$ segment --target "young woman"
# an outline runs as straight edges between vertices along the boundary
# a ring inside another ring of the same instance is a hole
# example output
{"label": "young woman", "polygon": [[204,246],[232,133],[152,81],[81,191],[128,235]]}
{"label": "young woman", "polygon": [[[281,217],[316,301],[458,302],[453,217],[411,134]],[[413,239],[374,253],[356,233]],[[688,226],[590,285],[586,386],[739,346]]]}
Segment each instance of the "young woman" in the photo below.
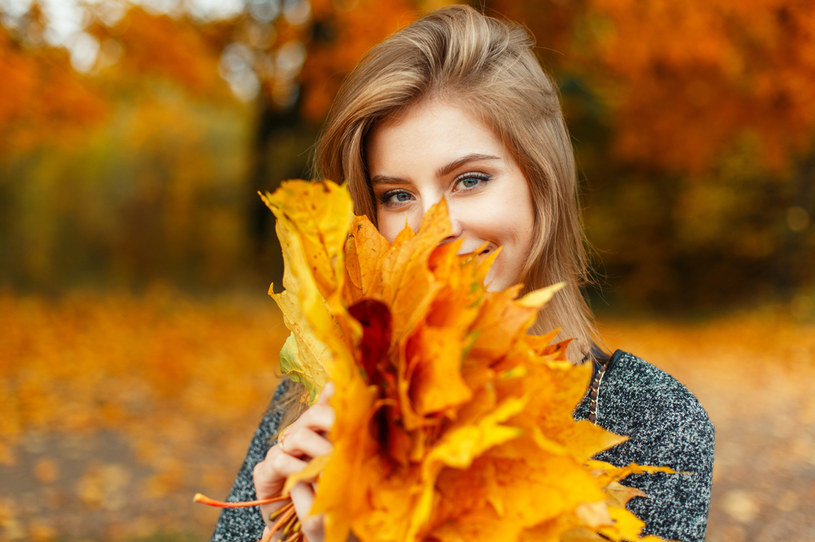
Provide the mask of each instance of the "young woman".
{"label": "young woman", "polygon": [[[580,291],[587,267],[578,212],[574,156],[555,88],[534,57],[529,36],[520,26],[487,17],[468,7],[456,6],[433,12],[376,46],[359,64],[338,93],[317,148],[316,161],[319,176],[349,183],[357,214],[367,214],[389,241],[408,223],[415,231],[425,211],[443,197],[448,201],[454,239],[463,238],[462,252],[501,250],[487,278],[487,287],[498,290],[522,281],[527,291],[562,281],[567,285],[541,313],[534,331],[562,328],[561,336],[574,338],[567,355],[574,363],[593,362],[596,373],[583,401],[576,407],[575,418],[591,420],[614,433],[630,436],[629,440],[597,457],[615,464],[666,465],[687,474],[630,476],[625,483],[642,489],[648,497],[632,499],[628,507],[647,523],[645,532],[674,540],[703,541],[709,505],[713,455],[713,428],[705,412],[693,395],[673,378],[632,355],[618,350],[609,356],[596,347],[591,317]],[[284,381],[256,433],[229,500],[248,500],[278,495],[287,476],[302,469],[310,459],[332,449],[326,437],[335,417],[328,403],[329,387],[316,405],[300,413],[297,387]],[[212,541],[258,540],[274,504],[260,508],[223,511]],[[292,490],[292,498],[309,542],[322,540],[322,518],[308,516],[315,488],[302,482]],[[272,442],[281,425],[289,426],[273,446]]]}

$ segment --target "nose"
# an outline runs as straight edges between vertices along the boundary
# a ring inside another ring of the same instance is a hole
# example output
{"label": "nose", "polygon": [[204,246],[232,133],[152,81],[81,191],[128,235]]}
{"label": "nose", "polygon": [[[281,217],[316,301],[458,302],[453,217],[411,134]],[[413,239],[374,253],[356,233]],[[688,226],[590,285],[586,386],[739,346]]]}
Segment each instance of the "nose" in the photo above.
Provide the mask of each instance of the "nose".
{"label": "nose", "polygon": [[461,237],[463,230],[458,214],[453,204],[447,198],[448,213],[451,229],[450,234],[441,243],[446,243],[454,241]]}

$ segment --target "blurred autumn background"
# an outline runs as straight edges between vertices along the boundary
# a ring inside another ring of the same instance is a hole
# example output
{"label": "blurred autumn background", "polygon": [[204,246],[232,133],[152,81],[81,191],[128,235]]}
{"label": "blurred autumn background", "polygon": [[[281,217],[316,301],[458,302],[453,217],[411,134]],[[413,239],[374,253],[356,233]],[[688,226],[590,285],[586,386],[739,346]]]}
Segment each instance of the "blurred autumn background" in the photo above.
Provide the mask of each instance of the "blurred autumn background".
{"label": "blurred autumn background", "polygon": [[[224,497],[278,379],[275,357],[286,332],[265,290],[281,273],[270,217],[255,195],[285,178],[308,177],[309,151],[338,84],[371,45],[445,1],[434,0],[0,0],[0,541],[63,540],[187,541],[207,539],[218,512],[190,502],[195,491]],[[633,351],[674,374],[701,398],[717,428],[716,468],[708,541],[815,539],[815,308],[815,4],[805,0],[708,0],[704,3],[657,0],[499,0],[485,2],[486,11],[522,22],[536,35],[540,59],[558,81],[577,152],[588,236],[594,249],[599,284],[589,292],[608,346]]]}

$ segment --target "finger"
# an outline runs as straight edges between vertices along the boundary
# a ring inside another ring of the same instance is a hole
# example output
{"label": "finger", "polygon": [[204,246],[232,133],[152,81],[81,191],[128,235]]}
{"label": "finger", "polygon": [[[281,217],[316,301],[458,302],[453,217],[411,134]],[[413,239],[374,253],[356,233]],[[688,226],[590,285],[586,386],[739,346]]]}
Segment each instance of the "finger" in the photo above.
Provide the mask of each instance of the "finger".
{"label": "finger", "polygon": [[[335,418],[334,410],[330,405],[326,404],[317,403],[304,412],[297,421],[296,421],[289,427],[293,429],[299,427],[304,427],[318,431],[328,431],[333,425]],[[288,434],[289,429],[285,430]]]}
{"label": "finger", "polygon": [[330,398],[334,395],[335,391],[335,387],[332,382],[328,382],[324,387],[322,392],[316,404],[327,405]]}
{"label": "finger", "polygon": [[[253,480],[256,493],[259,499],[277,496],[281,493],[288,476],[302,470],[308,463],[282,451],[278,445],[269,450],[265,459],[257,464],[253,471]],[[268,528],[271,524],[270,515],[283,506],[283,501],[260,506],[261,517]]]}
{"label": "finger", "polygon": [[284,484],[287,477],[302,470],[307,465],[305,461],[283,451],[278,445],[270,449],[265,459],[257,464],[253,470],[253,479],[258,499],[270,498],[278,495]]}
{"label": "finger", "polygon": [[294,507],[301,524],[301,528],[307,540],[312,541],[321,541],[323,538],[323,514],[314,516],[310,515],[314,500],[314,491],[311,484],[300,482],[291,489],[291,496]]}
{"label": "finger", "polygon": [[322,435],[311,429],[300,427],[292,427],[286,434],[285,440],[281,440],[278,445],[286,453],[298,457],[304,457],[311,458],[320,456],[329,453],[333,447],[329,440]]}

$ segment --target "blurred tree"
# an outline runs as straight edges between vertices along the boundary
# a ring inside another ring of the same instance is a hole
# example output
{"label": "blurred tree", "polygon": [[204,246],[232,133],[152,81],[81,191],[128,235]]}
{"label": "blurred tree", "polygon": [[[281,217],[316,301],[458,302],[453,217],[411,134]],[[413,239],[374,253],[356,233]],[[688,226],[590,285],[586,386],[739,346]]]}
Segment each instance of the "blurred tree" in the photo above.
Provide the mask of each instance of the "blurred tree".
{"label": "blurred tree", "polygon": [[[202,129],[200,115],[192,109],[229,102],[224,79],[238,97],[253,105],[254,132],[244,150],[248,187],[237,191],[245,206],[244,215],[263,279],[280,270],[279,252],[268,246],[275,241],[269,230],[271,214],[260,204],[256,191],[273,188],[283,178],[308,176],[307,149],[315,138],[318,125],[340,81],[370,46],[415,18],[420,8],[428,9],[444,3],[406,1],[383,3],[366,0],[347,2],[292,0],[247,0],[240,12],[213,20],[186,2],[165,5],[164,12],[128,2],[76,3],[84,18],[81,34],[97,47],[83,75],[72,69],[69,51],[64,47],[47,45],[42,36],[50,25],[38,3],[14,20],[3,18],[3,38],[13,31],[28,48],[17,55],[9,40],[2,42],[9,73],[21,81],[2,90],[29,98],[20,110],[10,107],[1,112],[12,120],[24,113],[18,122],[3,123],[7,132],[29,126],[32,145],[46,146],[49,113],[34,117],[38,107],[57,107],[44,96],[28,92],[42,88],[44,78],[36,73],[38,58],[48,52],[58,56],[65,74],[93,85],[87,95],[114,117],[108,117],[105,140],[120,155],[119,164],[104,164],[91,140],[87,140],[83,165],[55,164],[70,158],[51,154],[45,160],[51,165],[39,175],[27,165],[21,165],[36,182],[27,187],[6,185],[17,211],[4,216],[8,223],[0,240],[15,249],[6,251],[8,263],[40,233],[47,241],[8,270],[20,280],[41,284],[56,278],[49,267],[59,246],[56,231],[71,239],[66,246],[94,243],[113,265],[108,272],[130,284],[139,276],[146,282],[160,275],[161,268],[178,279],[188,274],[177,271],[183,260],[190,266],[207,242],[193,223],[214,187],[212,164],[206,157],[195,156],[210,145],[196,130]],[[117,225],[95,236],[67,216],[84,215],[79,224],[100,224],[87,218],[90,204],[71,193],[72,208],[45,203],[59,173],[71,168],[113,205],[110,212],[118,214]],[[61,82],[50,89],[62,100],[72,97],[68,83]],[[13,219],[35,208],[41,210],[39,222]],[[22,223],[35,226],[31,233],[24,232]],[[108,188],[100,176],[110,175]],[[79,118],[65,124],[78,127]],[[68,228],[57,226],[67,218]],[[16,169],[7,163],[6,172]]]}
{"label": "blurred tree", "polygon": [[[72,69],[70,56],[65,48],[51,45],[44,39],[48,23],[39,4],[34,1],[28,11],[17,20],[15,26],[0,24],[0,120],[0,154],[11,152],[21,153],[30,150],[45,140],[53,143],[71,141],[87,127],[100,119],[106,111],[106,102],[88,78]],[[0,18],[4,15],[0,9]]]}
{"label": "blurred tree", "polygon": [[211,22],[194,21],[188,12],[154,15],[133,4],[114,25],[106,24],[103,12],[96,17],[92,32],[106,49],[115,51],[119,58],[116,68],[139,77],[156,74],[181,82],[189,91],[199,92],[208,85],[215,64],[237,94],[254,102],[255,135],[249,148],[248,188],[246,192],[247,231],[252,241],[257,267],[266,278],[272,272],[277,283],[282,266],[275,238],[270,233],[271,215],[256,196],[258,190],[273,190],[281,179],[309,176],[306,153],[341,81],[370,47],[391,33],[415,19],[420,10],[436,7],[444,3],[410,0],[382,2],[371,0],[342,1],[320,0],[247,0],[241,12],[234,17]]}
{"label": "blurred tree", "polygon": [[710,167],[721,153],[729,151],[735,139],[749,132],[757,141],[757,150],[767,166],[785,168],[811,149],[815,115],[815,6],[812,2],[773,0],[710,0],[703,8],[692,3],[657,0],[592,0],[589,14],[583,22],[595,39],[583,59],[588,73],[607,89],[606,99],[612,104],[617,133],[613,148],[624,158],[677,170],[701,171]]}
{"label": "blurred tree", "polygon": [[[48,43],[49,22],[44,9],[35,1],[27,11],[14,18],[4,16],[0,28],[0,76],[10,84],[0,85],[0,93],[12,97],[0,100],[0,256],[4,279],[20,286],[46,288],[82,283],[138,286],[160,278],[188,284],[210,284],[230,278],[240,260],[241,236],[231,225],[240,210],[234,210],[231,179],[241,174],[235,142],[240,143],[241,108],[219,74],[218,25],[199,23],[186,16],[173,17],[132,6],[111,17],[111,3],[87,4],[80,37],[99,46],[82,73],[67,46]],[[65,141],[78,143],[66,148]]]}
{"label": "blurred tree", "polygon": [[[276,246],[276,241],[269,233],[272,216],[255,195],[258,190],[273,190],[281,179],[310,176],[305,149],[309,148],[317,134],[317,130],[342,80],[370,47],[417,17],[420,9],[428,9],[444,3],[409,0],[395,0],[387,2],[372,0],[338,1],[322,0],[252,0],[236,20],[229,42],[224,49],[223,64],[227,78],[250,91],[256,86],[256,130],[251,149],[250,196],[247,215],[259,268],[267,267],[276,270],[278,283],[282,265],[276,247],[270,251],[265,247]],[[265,262],[273,253],[273,263]]]}
{"label": "blurred tree", "polygon": [[224,27],[229,28],[229,22],[210,23],[193,19],[191,15],[183,12],[171,15],[167,13],[153,13],[136,4],[127,5],[119,17],[111,17],[108,4],[87,5],[89,23],[84,31],[95,38],[99,45],[94,71],[96,75],[108,83],[133,92],[155,84],[158,79],[169,80],[179,85],[191,95],[207,97],[211,99],[223,99],[224,85],[218,74],[221,49],[226,39]]}
{"label": "blurred tree", "polygon": [[[26,13],[0,18],[0,159],[0,240],[4,275],[53,277],[54,254],[77,255],[76,246],[89,247],[87,261],[111,262],[104,272],[138,282],[166,274],[182,281],[192,275],[227,278],[238,268],[257,268],[265,281],[278,268],[268,214],[254,192],[273,188],[280,179],[309,176],[307,152],[340,82],[370,46],[425,12],[447,2],[435,0],[247,0],[235,10],[213,15],[193,0],[136,3],[112,1],[75,4],[84,14],[77,36],[63,48],[50,37],[44,7],[35,1]],[[582,175],[587,179],[586,218],[590,239],[601,249],[610,280],[626,298],[649,305],[718,304],[757,291],[772,295],[815,283],[815,234],[812,227],[815,114],[815,4],[792,0],[712,0],[703,6],[656,0],[488,0],[485,11],[524,22],[537,37],[539,57],[558,80]],[[77,140],[86,147],[71,158],[54,147]],[[248,242],[234,230],[243,220]],[[244,264],[247,254],[254,254],[255,264]],[[13,256],[24,248],[32,254]]]}
{"label": "blurred tree", "polygon": [[[668,260],[674,279],[663,282],[687,291],[711,279],[730,294],[737,294],[728,279],[749,268],[761,282],[773,281],[777,292],[788,296],[812,277],[812,229],[807,226],[815,206],[813,183],[815,148],[815,3],[777,0],[716,0],[700,5],[659,0],[591,0],[579,34],[594,36],[582,53],[581,70],[593,88],[603,89],[603,100],[610,111],[613,134],[610,149],[617,162],[649,179],[667,172],[658,206],[667,210],[654,226],[661,244],[674,245]],[[689,269],[689,261],[706,264],[706,271]],[[734,157],[741,167],[732,168]]]}
{"label": "blurred tree", "polygon": [[658,0],[594,0],[564,1],[492,0],[488,7],[525,23],[538,37],[540,57],[558,78],[583,175],[588,178],[587,221],[591,238],[605,251],[606,269],[627,298],[654,305],[732,301],[749,292],[790,294],[813,279],[815,235],[810,224],[815,207],[815,170],[815,3],[790,0],[713,0],[704,4]]}

